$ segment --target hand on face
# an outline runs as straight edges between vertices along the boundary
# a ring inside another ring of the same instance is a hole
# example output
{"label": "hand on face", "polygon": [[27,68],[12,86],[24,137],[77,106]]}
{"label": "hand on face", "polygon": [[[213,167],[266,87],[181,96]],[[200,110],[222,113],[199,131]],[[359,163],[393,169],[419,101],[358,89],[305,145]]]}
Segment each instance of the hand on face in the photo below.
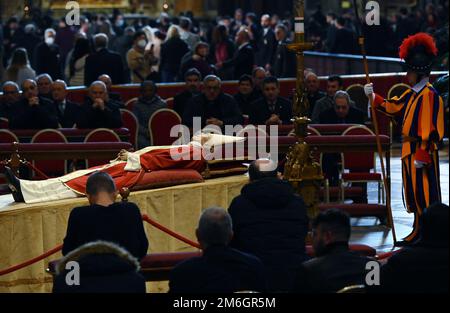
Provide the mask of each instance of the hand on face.
{"label": "hand on face", "polygon": [[34,106],[38,106],[39,104],[39,98],[37,97],[31,97],[29,100],[29,105],[33,107]]}

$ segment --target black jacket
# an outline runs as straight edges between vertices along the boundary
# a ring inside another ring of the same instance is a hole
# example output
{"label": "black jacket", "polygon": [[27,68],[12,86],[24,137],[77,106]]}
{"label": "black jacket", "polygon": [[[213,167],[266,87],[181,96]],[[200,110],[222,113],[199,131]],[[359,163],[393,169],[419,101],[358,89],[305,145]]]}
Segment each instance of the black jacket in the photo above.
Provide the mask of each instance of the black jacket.
{"label": "black jacket", "polygon": [[174,37],[165,42],[161,45],[161,49],[160,70],[163,71],[167,71],[178,74],[181,66],[181,61],[183,57],[189,50],[188,46],[182,39]]}
{"label": "black jacket", "polygon": [[294,52],[288,50],[286,45],[292,42],[288,41],[283,41],[282,43],[278,43],[273,61],[273,73],[275,77],[280,78],[287,78],[296,77],[296,72],[297,68],[296,63],[296,56]]}
{"label": "black jacket", "polygon": [[380,282],[380,286],[369,289],[385,293],[448,293],[449,289],[449,249],[448,244],[445,246],[436,246],[428,244],[419,244],[414,246],[405,248],[401,251],[393,255],[381,269]]}
{"label": "black jacket", "polygon": [[265,67],[266,64],[272,64],[273,59],[277,45],[275,34],[273,30],[269,27],[267,32],[264,36],[264,29],[261,30],[261,36],[258,42],[258,50],[256,55],[257,59],[257,64],[260,66]]}
{"label": "black jacket", "polygon": [[77,103],[66,100],[64,111],[62,112],[59,104],[55,102],[54,103],[55,109],[57,113],[58,122],[60,127],[63,128],[73,128],[75,124],[77,124],[81,121],[79,120],[84,118],[81,113],[82,113],[82,109],[81,106]]}
{"label": "black jacket", "polygon": [[68,285],[66,282],[66,276],[69,271],[67,270],[54,277],[53,285],[53,293],[145,293],[146,289],[145,280],[143,276],[137,272],[137,267],[123,257],[116,254],[87,254],[78,259],[80,270],[80,285]]}
{"label": "black jacket", "polygon": [[365,285],[365,278],[369,271],[365,269],[368,262],[373,260],[367,257],[363,257],[353,252],[349,251],[347,243],[337,243],[330,246],[328,252],[324,255],[310,260],[303,263],[297,273],[294,286],[294,292],[301,293],[334,293],[345,287],[353,285]]}
{"label": "black jacket", "polygon": [[248,184],[242,189],[241,194],[234,199],[229,208],[229,212],[232,218],[234,235],[231,246],[244,252],[252,254],[260,258],[264,265],[270,291],[287,291],[292,288],[293,276],[299,266],[307,257],[305,251],[305,240],[308,229],[308,219],[304,202],[294,191],[289,183],[275,178],[266,178]]}
{"label": "black jacket", "polygon": [[189,90],[186,90],[178,94],[174,97],[174,110],[182,117],[183,117],[184,111],[187,105],[191,98],[195,96],[196,95],[192,94]]}
{"label": "black jacket", "polygon": [[113,85],[125,83],[124,72],[124,67],[121,56],[118,53],[112,52],[105,48],[90,55],[86,58],[85,67],[85,73],[84,82],[85,86],[90,86],[91,83],[97,80],[100,75],[105,74],[109,75],[112,81]]}
{"label": "black jacket", "polygon": [[247,44],[240,49],[237,49],[232,59],[228,60],[223,63],[223,68],[228,68],[233,67],[233,79],[239,79],[243,74],[251,75],[253,70],[253,66],[255,63],[255,56],[254,51],[251,45]]}
{"label": "black jacket", "polygon": [[271,111],[267,102],[266,98],[261,98],[251,104],[251,109],[249,113],[249,119],[251,124],[258,125],[265,125],[267,120],[274,114],[278,115],[284,124],[288,124],[293,123],[289,120],[292,118],[292,103],[288,100],[279,96],[275,105],[275,110]]}
{"label": "black jacket", "polygon": [[63,62],[60,57],[60,53],[59,46],[55,44],[49,46],[44,41],[36,46],[35,50],[33,54],[34,60],[34,68],[37,75],[45,73],[49,74],[53,80],[64,78],[62,76],[60,62]]}
{"label": "black jacket", "polygon": [[140,211],[138,207],[133,203],[115,203],[107,207],[96,205],[87,206],[74,208],[71,212],[69,217],[67,231],[63,246],[62,253],[64,255],[86,243],[101,240],[115,243],[129,251],[131,255],[139,259],[143,257],[147,254],[148,242],[144,229]]}
{"label": "black jacket", "polygon": [[350,108],[347,117],[343,119],[338,117],[336,113],[334,108],[332,108],[328,109],[320,114],[319,119],[319,123],[322,124],[364,124],[364,113],[358,109],[354,108],[350,106]]}
{"label": "black jacket", "polygon": [[238,291],[251,291],[266,292],[266,281],[264,274],[263,266],[260,260],[256,257],[225,246],[214,246],[208,248],[203,252],[203,256],[190,259],[178,265],[171,271],[169,282],[170,293],[232,293]]}
{"label": "black jacket", "polygon": [[39,105],[37,106],[30,107],[28,103],[28,99],[23,99],[16,103],[12,105],[12,109],[10,114],[9,125],[9,129],[37,129],[56,128],[58,127],[57,114],[54,106],[52,102],[45,98],[39,97]]}
{"label": "black jacket", "polygon": [[224,125],[235,125],[242,124],[243,118],[238,106],[234,98],[227,94],[221,92],[214,102],[209,102],[203,94],[198,95],[192,98],[188,103],[183,115],[183,124],[189,127],[193,127],[193,117],[201,117],[201,127],[206,126],[206,120],[209,118],[216,118],[223,121]]}
{"label": "black jacket", "polygon": [[113,129],[122,127],[122,121],[119,107],[112,101],[106,102],[104,111],[93,107],[92,100],[88,99],[86,103],[81,107],[81,114],[82,118],[77,122],[77,128],[84,129],[108,128]]}
{"label": "black jacket", "polygon": [[240,93],[238,93],[233,96],[237,103],[243,115],[250,115],[251,111],[251,105],[254,101],[258,100],[260,95],[257,92],[253,91],[252,93],[246,96]]}

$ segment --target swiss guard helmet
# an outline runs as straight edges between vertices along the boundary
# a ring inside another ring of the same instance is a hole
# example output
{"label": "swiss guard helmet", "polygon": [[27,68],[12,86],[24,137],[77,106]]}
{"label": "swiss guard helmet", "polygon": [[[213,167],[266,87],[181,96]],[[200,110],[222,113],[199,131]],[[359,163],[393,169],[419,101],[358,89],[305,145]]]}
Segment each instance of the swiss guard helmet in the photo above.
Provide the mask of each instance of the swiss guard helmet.
{"label": "swiss guard helmet", "polygon": [[421,32],[414,35],[410,36],[403,41],[399,49],[399,57],[405,61],[405,64],[408,71],[412,71],[420,74],[428,76],[431,71],[431,67],[434,60],[438,53],[435,41],[433,37],[426,33]]}

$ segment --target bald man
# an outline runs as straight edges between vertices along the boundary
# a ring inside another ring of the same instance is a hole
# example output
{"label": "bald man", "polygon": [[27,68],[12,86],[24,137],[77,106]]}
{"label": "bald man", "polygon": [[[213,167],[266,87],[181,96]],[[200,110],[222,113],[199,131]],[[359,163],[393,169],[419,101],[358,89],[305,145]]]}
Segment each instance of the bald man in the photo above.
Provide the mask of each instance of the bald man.
{"label": "bald man", "polygon": [[97,80],[104,82],[107,88],[108,95],[110,100],[115,101],[117,105],[121,108],[125,108],[123,101],[121,97],[120,93],[114,92],[112,92],[112,81],[110,76],[106,74],[103,74],[99,76]]}
{"label": "bald man", "polygon": [[109,99],[106,85],[100,81],[94,81],[90,86],[88,92],[88,97],[82,109],[82,117],[77,126],[79,128],[87,128],[91,129],[100,128],[108,128],[113,129],[122,127],[121,114],[118,106]]}
{"label": "bald man", "polygon": [[236,45],[238,48],[234,54],[233,58],[222,63],[218,63],[216,66],[219,68],[233,68],[233,79],[238,80],[241,76],[245,74],[250,75],[252,74],[253,67],[255,63],[255,55],[254,50],[250,43],[250,36],[248,30],[244,29],[238,32],[235,39]]}
{"label": "bald man", "polygon": [[78,103],[72,102],[66,99],[67,95],[67,87],[66,83],[62,80],[57,80],[51,84],[51,92],[53,100],[57,114],[58,119],[59,127],[64,128],[71,128],[75,127],[78,122],[81,117],[81,107]]}
{"label": "bald man", "polygon": [[38,95],[38,89],[37,84],[34,80],[28,79],[22,83],[22,99],[12,108],[10,116],[9,125],[10,129],[36,129],[57,128],[58,126],[56,111],[51,101]]}

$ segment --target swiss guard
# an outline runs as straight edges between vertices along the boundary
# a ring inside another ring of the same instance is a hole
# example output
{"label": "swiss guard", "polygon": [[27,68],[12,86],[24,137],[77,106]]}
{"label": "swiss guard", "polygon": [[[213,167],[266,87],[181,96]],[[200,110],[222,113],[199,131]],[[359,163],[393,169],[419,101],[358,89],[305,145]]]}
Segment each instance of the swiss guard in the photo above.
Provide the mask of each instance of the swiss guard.
{"label": "swiss guard", "polygon": [[399,49],[399,57],[404,60],[407,71],[407,78],[411,87],[400,96],[389,99],[385,99],[379,95],[374,93],[373,84],[368,84],[364,87],[366,95],[373,98],[373,104],[376,109],[390,116],[402,116],[402,152],[401,157],[402,163],[403,193],[407,211],[414,214],[414,223],[412,232],[400,244],[411,244],[420,237],[420,218],[425,208],[429,207],[432,203],[441,201],[440,177],[439,169],[438,146],[444,135],[444,107],[442,98],[429,82],[432,63],[438,52],[434,39],[426,33],[418,33],[405,39]]}

